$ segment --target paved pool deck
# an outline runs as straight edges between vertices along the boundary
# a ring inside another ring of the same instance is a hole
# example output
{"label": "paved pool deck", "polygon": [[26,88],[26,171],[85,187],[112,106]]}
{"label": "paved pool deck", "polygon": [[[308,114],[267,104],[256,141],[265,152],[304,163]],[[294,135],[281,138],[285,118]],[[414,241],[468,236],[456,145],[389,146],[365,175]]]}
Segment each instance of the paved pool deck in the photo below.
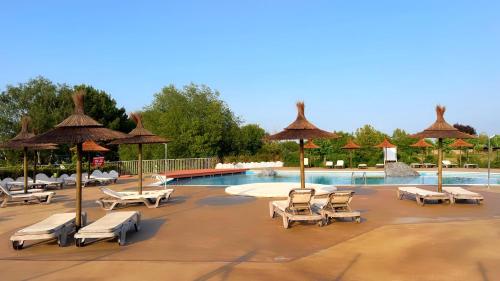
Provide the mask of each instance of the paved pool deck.
{"label": "paved pool deck", "polygon": [[[497,187],[490,190],[479,186],[469,188],[484,195],[485,203],[479,206],[472,204],[443,205],[431,204],[421,207],[411,200],[397,200],[394,187],[355,187],[356,194],[352,203],[353,208],[362,211],[363,223],[336,222],[324,227],[308,224],[294,224],[290,230],[283,229],[280,219],[270,219],[268,213],[268,199],[225,195],[224,188],[176,186],[172,201],[156,209],[148,209],[142,206],[129,207],[123,210],[140,210],[143,216],[142,231],[128,235],[128,245],[121,247],[114,241],[102,241],[77,249],[73,243],[67,247],[60,248],[54,243],[42,243],[17,251],[12,250],[9,241],[10,235],[20,228],[38,221],[54,213],[73,211],[75,189],[71,187],[58,191],[51,205],[12,205],[0,210],[0,280],[500,280],[500,193]],[[86,187],[83,194],[83,205],[90,222],[106,214],[94,201],[102,195],[97,187]],[[120,180],[110,187],[116,190],[130,190],[136,186],[134,178]]]}

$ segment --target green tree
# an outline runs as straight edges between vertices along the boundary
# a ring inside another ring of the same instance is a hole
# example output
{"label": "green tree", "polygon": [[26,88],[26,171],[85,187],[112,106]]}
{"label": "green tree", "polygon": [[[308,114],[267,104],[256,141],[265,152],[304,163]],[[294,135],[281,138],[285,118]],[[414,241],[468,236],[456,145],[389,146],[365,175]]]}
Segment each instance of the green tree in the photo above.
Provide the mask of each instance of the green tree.
{"label": "green tree", "polygon": [[240,153],[252,155],[256,154],[263,146],[263,140],[266,134],[265,130],[256,124],[249,124],[241,127],[240,132]]}

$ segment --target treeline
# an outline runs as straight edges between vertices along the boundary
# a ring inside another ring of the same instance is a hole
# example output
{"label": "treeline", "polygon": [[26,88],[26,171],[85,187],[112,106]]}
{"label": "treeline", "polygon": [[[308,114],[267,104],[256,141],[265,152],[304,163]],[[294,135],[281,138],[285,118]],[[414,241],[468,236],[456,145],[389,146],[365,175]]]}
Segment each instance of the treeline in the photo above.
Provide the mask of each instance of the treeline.
{"label": "treeline", "polygon": [[[156,93],[150,105],[145,106],[142,112],[145,127],[156,134],[171,139],[168,145],[168,158],[216,157],[225,162],[274,161],[280,160],[291,166],[298,165],[298,144],[294,142],[265,142],[266,131],[257,124],[246,124],[220,98],[219,92],[202,85],[191,84],[180,89],[170,85]],[[32,118],[32,127],[36,133],[44,132],[60,122],[73,111],[71,95],[76,89],[85,89],[87,93],[85,97],[85,112],[108,128],[128,133],[135,126],[129,119],[124,108],[117,107],[116,101],[107,93],[87,85],[78,85],[56,84],[42,77],[37,78],[17,85],[9,85],[0,95],[0,141],[4,141],[16,135],[20,128],[19,121],[24,114]],[[397,147],[399,160],[409,163],[421,161],[422,150],[409,147],[418,140],[410,138],[407,132],[398,128],[390,135],[385,134],[367,124],[353,133],[336,132],[341,138],[332,140],[313,140],[321,148],[306,151],[306,155],[315,166],[322,166],[326,160],[349,160],[349,152],[341,148],[351,138],[363,148],[353,152],[353,164],[363,163],[373,165],[382,161],[383,151],[373,147],[387,137]],[[108,160],[129,160],[137,158],[136,146],[127,146],[115,147],[111,146],[112,152],[105,154]],[[486,160],[483,149],[487,142],[486,135],[480,135],[477,139],[470,140],[475,146],[469,157],[469,163],[477,163],[484,166]],[[72,161],[68,147],[63,146],[54,152],[41,152],[42,163]],[[165,145],[148,145],[144,147],[144,159],[159,159],[165,157]],[[19,162],[19,152],[7,151],[0,151],[2,166]],[[425,158],[425,162],[435,162],[435,154],[428,148]],[[445,158],[458,161],[457,157],[447,145]],[[470,133],[476,133],[472,126],[457,126],[457,128]],[[499,158],[494,154],[494,166],[500,167]],[[493,143],[495,147],[499,145],[499,138],[494,138]],[[453,141],[446,140],[446,145]]]}

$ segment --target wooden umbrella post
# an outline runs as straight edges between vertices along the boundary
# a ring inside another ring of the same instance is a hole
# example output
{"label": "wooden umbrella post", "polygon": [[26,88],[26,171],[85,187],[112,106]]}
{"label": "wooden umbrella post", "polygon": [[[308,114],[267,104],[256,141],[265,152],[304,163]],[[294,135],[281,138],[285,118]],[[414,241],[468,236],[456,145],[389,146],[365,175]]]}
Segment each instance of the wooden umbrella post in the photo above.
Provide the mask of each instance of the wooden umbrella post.
{"label": "wooden umbrella post", "polygon": [[34,154],[34,159],[33,174],[33,183],[36,183],[37,166],[37,152],[35,149]]}
{"label": "wooden umbrella post", "polygon": [[90,179],[91,169],[91,159],[90,161],[91,152],[88,152],[87,156],[88,160],[88,167],[87,174],[88,178],[86,179]]}
{"label": "wooden umbrella post", "polygon": [[138,178],[139,182],[138,191],[139,194],[142,194],[142,145],[140,142],[138,145]]}
{"label": "wooden umbrella post", "polygon": [[28,149],[29,148],[25,147],[23,149],[23,156],[24,154],[23,163],[24,183],[24,193],[28,193],[28,158],[27,160]]}
{"label": "wooden umbrella post", "polygon": [[304,157],[304,140],[302,139],[300,139],[299,158],[300,156],[300,180],[301,188],[305,188],[305,176]]}
{"label": "wooden umbrella post", "polygon": [[350,167],[352,170],[352,157],[353,151],[351,150],[349,150],[350,162]]}
{"label": "wooden umbrella post", "polygon": [[442,148],[443,144],[443,140],[444,139],[440,138],[438,140],[438,192],[442,192],[442,172],[443,166],[442,168],[443,153]]}
{"label": "wooden umbrella post", "polygon": [[82,226],[81,216],[82,212],[82,181],[81,183],[82,177],[82,143],[78,143],[77,146],[76,154],[77,158],[76,169],[76,219],[76,228],[77,230],[81,228]]}

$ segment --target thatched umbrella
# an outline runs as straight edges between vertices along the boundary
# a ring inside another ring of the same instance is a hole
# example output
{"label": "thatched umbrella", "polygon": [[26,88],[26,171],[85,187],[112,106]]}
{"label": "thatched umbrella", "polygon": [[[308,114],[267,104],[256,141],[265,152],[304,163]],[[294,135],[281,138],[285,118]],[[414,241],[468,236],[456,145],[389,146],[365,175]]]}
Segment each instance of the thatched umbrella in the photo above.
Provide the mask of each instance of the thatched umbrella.
{"label": "thatched umbrella", "polygon": [[282,131],[274,135],[268,137],[269,140],[299,140],[299,156],[300,166],[301,188],[305,188],[305,180],[304,157],[304,139],[329,138],[339,138],[336,134],[325,131],[318,128],[309,122],[306,118],[304,112],[304,102],[298,102],[297,104],[298,114],[296,120],[287,127]]}
{"label": "thatched umbrella", "polygon": [[[85,141],[82,145],[82,152],[87,152],[88,164],[87,174],[89,179],[90,179],[91,162],[90,158],[91,154],[91,152],[99,152],[103,153],[109,151],[109,149],[102,146],[91,140],[87,140],[89,141]],[[70,149],[72,150],[76,150],[76,147],[72,148]]]}
{"label": "thatched umbrella", "polygon": [[357,149],[361,148],[362,147],[352,141],[352,139],[349,139],[346,145],[345,145],[341,148],[349,151],[350,163],[350,168],[352,168],[352,155],[354,150]]}
{"label": "thatched umbrella", "polygon": [[386,161],[385,159],[385,155],[387,154],[387,148],[393,148],[397,147],[393,144],[389,142],[387,138],[384,138],[383,142],[382,142],[374,147],[378,148],[382,148],[384,151],[384,166]]}
{"label": "thatched umbrella", "polygon": [[[461,165],[462,148],[470,148],[474,147],[474,145],[465,141],[461,139],[456,139],[451,145],[450,143],[450,147],[459,149],[460,150],[459,161],[459,168]],[[467,162],[468,160],[468,150],[467,152]]]}
{"label": "thatched umbrella", "polygon": [[90,117],[84,114],[84,91],[78,91],[72,96],[75,106],[74,113],[57,125],[52,129],[29,140],[29,143],[38,143],[49,142],[59,144],[76,144],[76,153],[77,157],[76,170],[76,226],[78,230],[81,226],[81,219],[82,187],[81,183],[82,167],[82,147],[84,142],[89,140],[98,141],[108,141],[125,137],[128,135],[107,128]]}
{"label": "thatched umbrella", "polygon": [[119,139],[112,142],[110,144],[138,144],[138,178],[139,184],[138,189],[138,193],[142,195],[142,144],[149,144],[166,143],[170,141],[170,140],[161,137],[154,134],[143,127],[141,114],[137,113],[132,113],[131,117],[136,124],[136,128],[131,131],[127,136],[127,138]]}
{"label": "thatched umbrella", "polygon": [[424,163],[425,153],[426,148],[430,147],[434,147],[432,145],[426,142],[424,138],[421,138],[417,143],[410,145],[411,147],[422,148],[422,156],[421,161],[422,165]]}
{"label": "thatched umbrella", "polygon": [[[28,116],[23,116],[21,119],[21,130],[16,136],[5,143],[0,144],[0,148],[9,149],[19,150],[23,150],[23,164],[24,186],[24,192],[27,193],[28,191],[28,150],[48,150],[56,148],[55,144],[49,143],[24,143],[28,140],[34,137],[36,135],[28,130],[29,124],[31,120]],[[34,170],[36,173],[36,160],[35,162]],[[35,176],[32,180],[36,181]]]}
{"label": "thatched umbrella", "polygon": [[443,154],[442,150],[443,146],[443,138],[458,138],[465,139],[474,138],[474,136],[464,133],[460,131],[445,121],[444,115],[446,108],[438,105],[436,109],[437,120],[429,127],[423,131],[419,133],[409,136],[415,138],[438,138],[438,192],[442,192],[442,166]]}
{"label": "thatched umbrella", "polygon": [[308,140],[304,145],[304,149],[316,149],[320,148],[319,146],[314,143],[312,139],[310,140]]}

